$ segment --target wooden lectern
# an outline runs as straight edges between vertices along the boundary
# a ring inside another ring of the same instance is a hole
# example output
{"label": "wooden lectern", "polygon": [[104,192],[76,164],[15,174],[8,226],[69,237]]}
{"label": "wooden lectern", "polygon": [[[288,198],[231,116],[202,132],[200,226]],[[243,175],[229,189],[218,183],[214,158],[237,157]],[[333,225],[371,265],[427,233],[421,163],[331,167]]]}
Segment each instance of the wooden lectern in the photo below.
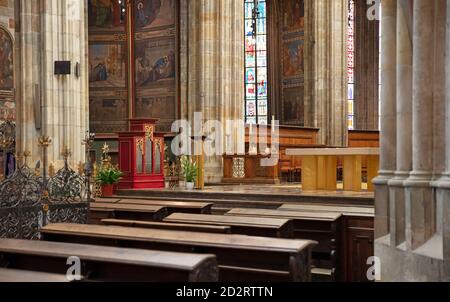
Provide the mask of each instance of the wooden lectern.
{"label": "wooden lectern", "polygon": [[119,169],[123,172],[123,176],[118,186],[119,189],[153,189],[165,187],[164,178],[164,133],[156,132],[155,127],[159,120],[155,119],[132,119],[130,122],[130,132],[119,133]]}

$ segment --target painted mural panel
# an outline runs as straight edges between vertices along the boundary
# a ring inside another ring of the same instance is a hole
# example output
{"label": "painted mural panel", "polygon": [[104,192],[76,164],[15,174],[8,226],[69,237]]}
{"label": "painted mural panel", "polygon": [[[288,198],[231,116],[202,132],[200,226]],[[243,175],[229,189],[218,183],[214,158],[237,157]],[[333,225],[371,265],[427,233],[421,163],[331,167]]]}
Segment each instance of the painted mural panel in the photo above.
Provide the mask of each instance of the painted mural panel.
{"label": "painted mural panel", "polygon": [[126,87],[126,58],[124,45],[120,44],[91,44],[89,48],[90,87]]}
{"label": "painted mural panel", "polygon": [[170,126],[177,117],[177,113],[178,105],[176,93],[177,87],[177,63],[176,26],[176,17],[177,7],[176,0],[137,0],[135,3],[134,22],[135,30],[134,65],[135,75],[136,99],[134,109],[134,115],[138,118],[160,118],[159,130],[170,130]]}
{"label": "painted mural panel", "polygon": [[294,123],[300,125],[304,124],[304,92],[303,87],[296,87],[292,88],[285,88],[283,93],[284,99],[283,98],[284,104],[283,113],[285,121],[288,123]]}
{"label": "painted mural panel", "polygon": [[89,22],[90,31],[100,30],[98,31],[124,29],[123,11],[122,13],[123,6],[116,0],[88,0],[89,2],[88,8]]}
{"label": "painted mural panel", "polygon": [[4,29],[0,27],[0,120],[15,120],[16,116],[16,113],[14,97],[14,67],[13,46],[13,42],[8,32]]}
{"label": "painted mural panel", "polygon": [[301,77],[304,73],[304,41],[301,39],[296,39],[292,41],[286,41],[283,45],[283,77]]}
{"label": "painted mural panel", "polygon": [[110,0],[88,0],[89,4],[88,8],[89,30],[89,75],[90,97],[90,131],[97,133],[114,133],[127,130],[128,111],[127,90],[127,54],[125,30],[125,5],[126,1]]}
{"label": "painted mural panel", "polygon": [[168,120],[172,119],[176,112],[173,104],[175,101],[175,96],[159,96],[161,97],[156,96],[157,97],[149,97],[143,98],[137,103],[136,114],[136,118],[143,118],[151,116],[157,117],[163,120]]}
{"label": "painted mural panel", "polygon": [[175,15],[176,9],[175,5],[175,0],[137,0],[135,6],[135,24],[136,30],[143,30],[155,28],[163,26],[172,26],[175,22]]}
{"label": "painted mural panel", "polygon": [[126,124],[127,116],[127,100],[123,98],[115,97],[113,95],[109,96],[99,97],[92,97],[90,100],[90,126],[92,132],[99,133],[113,133],[122,131],[126,129],[127,123]]}
{"label": "painted mural panel", "polygon": [[11,39],[8,33],[4,29],[0,28],[0,63],[1,61],[0,68],[0,90],[13,90],[14,84],[13,73],[14,69],[13,64],[13,44]]}
{"label": "painted mural panel", "polygon": [[282,111],[282,122],[287,125],[304,126],[304,18],[305,14],[304,7],[304,0],[283,0],[281,17],[282,31],[280,40],[282,60],[281,77]]}
{"label": "painted mural panel", "polygon": [[304,6],[304,0],[284,0],[283,3],[283,31],[296,31],[304,29],[304,17],[305,13]]}
{"label": "painted mural panel", "polygon": [[137,87],[148,87],[164,85],[175,85],[175,79],[176,64],[175,59],[175,41],[172,39],[163,39],[161,40],[149,40],[136,43],[136,83]]}

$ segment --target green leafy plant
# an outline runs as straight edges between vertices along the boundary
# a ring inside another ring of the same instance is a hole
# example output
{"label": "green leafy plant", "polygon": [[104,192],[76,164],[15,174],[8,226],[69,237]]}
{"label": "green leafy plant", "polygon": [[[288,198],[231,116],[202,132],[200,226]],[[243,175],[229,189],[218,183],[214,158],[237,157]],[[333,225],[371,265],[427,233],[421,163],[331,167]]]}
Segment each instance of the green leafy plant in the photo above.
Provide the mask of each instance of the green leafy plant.
{"label": "green leafy plant", "polygon": [[192,161],[192,159],[187,157],[183,157],[181,160],[181,164],[183,172],[183,176],[184,176],[186,182],[190,183],[195,182],[196,178],[198,174],[198,167],[196,163]]}
{"label": "green leafy plant", "polygon": [[111,166],[109,167],[102,167],[98,172],[96,177],[96,181],[102,185],[112,185],[117,184],[120,180],[123,174],[118,168]]}

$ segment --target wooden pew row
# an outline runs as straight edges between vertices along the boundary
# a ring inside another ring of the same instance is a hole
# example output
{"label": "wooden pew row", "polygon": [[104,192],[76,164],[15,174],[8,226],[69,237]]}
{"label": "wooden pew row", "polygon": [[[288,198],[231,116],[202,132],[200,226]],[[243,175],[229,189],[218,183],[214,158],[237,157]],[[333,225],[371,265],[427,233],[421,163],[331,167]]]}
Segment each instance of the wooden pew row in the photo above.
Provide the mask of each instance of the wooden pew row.
{"label": "wooden pew row", "polygon": [[214,282],[218,280],[218,270],[216,256],[207,254],[203,255],[155,251],[147,251],[136,249],[129,249],[88,245],[52,242],[0,239],[0,263],[3,268],[27,270],[57,274],[66,274],[69,267],[67,261],[69,257],[79,257],[81,263],[82,275],[86,281],[103,281],[152,282]]}
{"label": "wooden pew row", "polygon": [[341,236],[342,246],[341,244],[342,265],[342,280],[349,282],[367,282],[367,272],[369,268],[366,260],[374,255],[374,229],[375,209],[366,207],[329,206],[319,205],[321,206],[312,205],[285,204],[279,210],[297,211],[298,212],[315,210],[313,211],[341,213],[343,217]]}
{"label": "wooden pew row", "polygon": [[104,219],[101,221],[103,225],[117,226],[142,228],[167,230],[184,231],[195,232],[214,233],[231,234],[231,227],[227,226],[205,225],[185,224],[167,223],[155,222],[151,222],[131,220],[108,219]]}
{"label": "wooden pew row", "polygon": [[185,214],[183,213],[176,213],[169,216],[163,220],[163,222],[185,224],[200,224],[213,225],[230,226],[232,234],[237,234],[253,236],[273,237],[284,238],[293,238],[293,223],[289,219],[277,218],[253,217],[252,218],[232,217],[217,215]]}
{"label": "wooden pew row", "polygon": [[253,218],[261,218],[288,219],[292,220],[294,229],[293,234],[295,239],[310,239],[318,242],[318,246],[313,249],[313,264],[314,268],[313,273],[319,270],[328,274],[331,280],[340,280],[341,268],[340,258],[341,243],[341,235],[340,231],[342,227],[341,213],[313,212],[294,212],[273,210],[255,209],[234,209],[225,214],[226,216],[237,217],[248,219]]}
{"label": "wooden pew row", "polygon": [[199,202],[192,202],[172,201],[156,200],[138,199],[126,198],[117,199],[119,198],[107,199],[96,199],[96,203],[106,203],[123,204],[138,205],[155,206],[164,207],[168,210],[169,214],[177,212],[182,213],[205,214],[211,214],[213,203]]}
{"label": "wooden pew row", "polygon": [[345,216],[350,216],[355,215],[362,216],[366,215],[372,218],[375,214],[375,210],[374,207],[363,207],[345,206],[323,205],[294,204],[285,204],[278,208],[280,209],[278,210],[285,211],[312,212],[333,212],[340,213]]}
{"label": "wooden pew row", "polygon": [[49,283],[47,282],[56,283],[65,283],[70,282],[66,275],[62,274],[55,274],[39,272],[22,270],[10,269],[0,268],[0,283],[8,282],[19,283]]}
{"label": "wooden pew row", "polygon": [[189,252],[204,254],[205,253],[216,255],[219,265],[219,281],[262,281],[266,282],[273,281],[293,281],[298,282],[311,280],[310,270],[311,266],[311,250],[317,243],[309,240],[292,240],[273,238],[253,237],[238,235],[195,233],[197,232],[183,232],[107,226],[101,226],[66,224],[53,224],[45,227],[41,230],[44,240],[59,242],[93,243],[108,246],[130,247],[134,248]]}
{"label": "wooden pew row", "polygon": [[124,204],[110,203],[90,203],[90,211],[89,224],[101,224],[101,220],[104,219],[114,218],[119,219],[137,220],[152,221],[160,221],[164,218],[169,214],[167,208],[159,206],[143,205]]}

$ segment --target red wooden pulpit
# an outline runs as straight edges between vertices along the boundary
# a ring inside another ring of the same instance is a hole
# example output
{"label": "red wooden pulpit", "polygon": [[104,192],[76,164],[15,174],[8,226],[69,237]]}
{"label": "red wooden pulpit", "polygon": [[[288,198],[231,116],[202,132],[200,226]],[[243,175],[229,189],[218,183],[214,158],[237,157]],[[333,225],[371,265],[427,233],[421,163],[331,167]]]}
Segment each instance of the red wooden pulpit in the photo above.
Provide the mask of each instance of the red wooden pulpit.
{"label": "red wooden pulpit", "polygon": [[130,122],[130,132],[119,133],[119,169],[123,172],[123,176],[118,186],[118,189],[153,189],[165,187],[164,178],[164,133],[154,131],[155,127],[159,120],[155,119],[132,119]]}

